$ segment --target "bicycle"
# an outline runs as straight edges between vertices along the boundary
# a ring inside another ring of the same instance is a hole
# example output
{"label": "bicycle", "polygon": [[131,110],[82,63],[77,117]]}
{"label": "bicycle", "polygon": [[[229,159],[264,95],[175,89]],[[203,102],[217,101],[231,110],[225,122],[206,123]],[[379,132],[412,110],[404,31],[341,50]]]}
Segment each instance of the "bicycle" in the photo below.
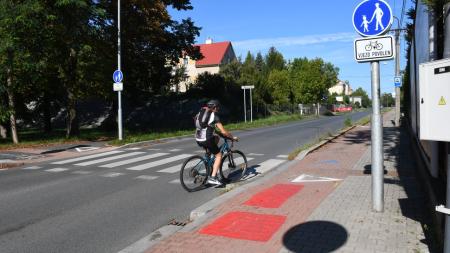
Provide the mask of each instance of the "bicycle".
{"label": "bicycle", "polygon": [[[195,155],[188,158],[184,162],[180,171],[180,181],[182,186],[186,191],[191,192],[199,190],[205,187],[207,178],[211,175],[213,166],[216,157],[205,148],[205,153],[203,156]],[[224,141],[220,148],[220,152],[222,153],[222,159],[218,173],[222,181],[225,181],[226,183],[235,182],[241,179],[245,174],[248,165],[246,157],[242,151],[232,149],[233,147],[234,141],[222,136],[220,136]],[[230,140],[232,144],[228,144]]]}

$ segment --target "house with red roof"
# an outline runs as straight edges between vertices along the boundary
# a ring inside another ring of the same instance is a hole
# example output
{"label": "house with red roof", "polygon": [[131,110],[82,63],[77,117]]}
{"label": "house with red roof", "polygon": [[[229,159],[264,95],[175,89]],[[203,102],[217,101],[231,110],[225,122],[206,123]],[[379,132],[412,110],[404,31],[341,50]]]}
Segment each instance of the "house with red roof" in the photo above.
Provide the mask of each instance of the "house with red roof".
{"label": "house with red roof", "polygon": [[179,68],[184,67],[185,71],[185,81],[181,82],[177,87],[173,87],[173,91],[185,92],[196,80],[198,76],[203,73],[207,72],[211,74],[219,74],[220,68],[236,59],[236,56],[230,41],[218,42],[213,42],[212,39],[207,39],[205,44],[200,44],[194,45],[199,47],[203,58],[199,60],[194,60],[187,56],[181,58],[179,63],[177,67]]}

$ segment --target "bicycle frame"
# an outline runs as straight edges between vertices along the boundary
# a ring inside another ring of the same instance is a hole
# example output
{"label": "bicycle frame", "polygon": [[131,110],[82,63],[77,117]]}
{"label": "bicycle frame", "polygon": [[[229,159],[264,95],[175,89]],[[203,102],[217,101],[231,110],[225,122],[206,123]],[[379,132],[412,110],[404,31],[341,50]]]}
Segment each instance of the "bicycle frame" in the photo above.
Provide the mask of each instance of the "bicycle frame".
{"label": "bicycle frame", "polygon": [[[221,137],[224,141],[224,142],[220,147],[220,151],[222,155],[222,157],[228,152],[230,151],[233,145],[234,144],[229,144],[227,139],[223,137]],[[208,152],[209,153],[205,153],[204,158],[208,167],[212,168],[215,160],[215,156],[212,154]]]}

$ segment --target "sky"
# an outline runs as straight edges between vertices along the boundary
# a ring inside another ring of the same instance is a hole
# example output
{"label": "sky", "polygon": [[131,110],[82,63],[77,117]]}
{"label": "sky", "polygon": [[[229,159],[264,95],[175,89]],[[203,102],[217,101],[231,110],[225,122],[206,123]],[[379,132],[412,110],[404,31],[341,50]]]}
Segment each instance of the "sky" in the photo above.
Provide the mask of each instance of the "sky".
{"label": "sky", "polygon": [[[236,54],[244,59],[248,51],[255,55],[260,51],[264,56],[270,47],[274,46],[288,60],[302,57],[313,58],[320,57],[340,68],[339,79],[344,81],[348,80],[353,90],[361,86],[370,96],[371,92],[371,80],[370,63],[358,63],[354,60],[353,49],[354,40],[361,37],[355,30],[352,23],[352,17],[354,9],[362,0],[279,0],[275,1],[261,0],[190,0],[194,10],[183,11],[169,10],[170,15],[177,21],[189,17],[193,20],[196,25],[202,28],[196,42],[202,45],[209,36],[214,42],[231,41]],[[380,62],[380,84],[382,93],[394,91],[395,60]],[[400,19],[402,11],[403,2],[405,2],[405,12],[413,5],[411,0],[387,0],[393,11],[395,16]],[[401,35],[401,70],[405,65],[405,41]],[[403,22],[403,27],[409,21],[405,15]],[[392,27],[397,27],[397,21]]]}

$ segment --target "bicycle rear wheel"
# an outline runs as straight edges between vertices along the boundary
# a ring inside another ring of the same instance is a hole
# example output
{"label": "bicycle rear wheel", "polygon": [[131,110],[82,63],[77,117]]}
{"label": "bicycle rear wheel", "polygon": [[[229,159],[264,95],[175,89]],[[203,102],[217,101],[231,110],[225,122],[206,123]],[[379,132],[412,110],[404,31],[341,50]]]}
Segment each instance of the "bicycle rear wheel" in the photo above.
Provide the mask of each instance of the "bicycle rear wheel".
{"label": "bicycle rear wheel", "polygon": [[186,191],[191,192],[196,191],[204,187],[209,171],[204,160],[201,156],[193,156],[185,160],[180,171],[180,180],[181,184]]}
{"label": "bicycle rear wheel", "polygon": [[224,156],[221,163],[220,172],[221,177],[227,182],[234,182],[238,181],[245,175],[247,167],[248,166],[246,157],[242,151],[236,150],[232,150]]}

